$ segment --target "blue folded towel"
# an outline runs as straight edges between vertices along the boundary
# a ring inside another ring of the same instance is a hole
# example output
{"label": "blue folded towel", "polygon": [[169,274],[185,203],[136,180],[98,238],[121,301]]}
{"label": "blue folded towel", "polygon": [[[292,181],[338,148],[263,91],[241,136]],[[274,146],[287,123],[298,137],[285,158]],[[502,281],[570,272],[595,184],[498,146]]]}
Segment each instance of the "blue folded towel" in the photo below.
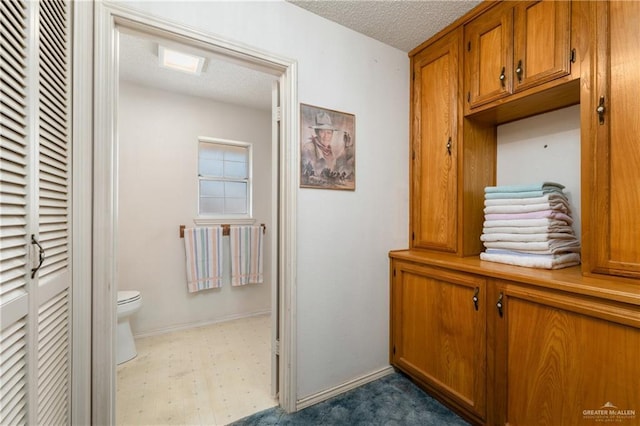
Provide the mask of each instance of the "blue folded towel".
{"label": "blue folded towel", "polygon": [[513,185],[491,186],[485,188],[485,193],[506,193],[504,192],[515,193],[523,192],[542,191],[544,195],[544,193],[555,191],[561,191],[565,187],[559,183],[551,182],[543,182],[541,183],[531,184],[517,185]]}

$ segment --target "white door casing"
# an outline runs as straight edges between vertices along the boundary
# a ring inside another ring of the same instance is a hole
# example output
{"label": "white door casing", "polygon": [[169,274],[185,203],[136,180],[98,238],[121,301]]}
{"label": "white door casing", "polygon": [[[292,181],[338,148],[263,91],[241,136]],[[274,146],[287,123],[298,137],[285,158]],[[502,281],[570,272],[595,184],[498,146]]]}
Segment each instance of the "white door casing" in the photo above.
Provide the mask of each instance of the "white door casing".
{"label": "white door casing", "polygon": [[94,122],[93,260],[92,387],[92,424],[115,424],[115,350],[114,346],[116,294],[115,270],[117,223],[117,88],[118,28],[125,28],[196,44],[257,69],[279,76],[279,96],[282,111],[278,137],[280,144],[278,151],[278,177],[274,179],[279,185],[277,244],[278,271],[276,280],[278,308],[279,360],[279,400],[281,407],[288,411],[296,411],[295,303],[296,261],[296,199],[298,184],[298,156],[295,144],[298,132],[297,85],[297,64],[293,61],[191,29],[107,2],[99,2],[95,5]]}

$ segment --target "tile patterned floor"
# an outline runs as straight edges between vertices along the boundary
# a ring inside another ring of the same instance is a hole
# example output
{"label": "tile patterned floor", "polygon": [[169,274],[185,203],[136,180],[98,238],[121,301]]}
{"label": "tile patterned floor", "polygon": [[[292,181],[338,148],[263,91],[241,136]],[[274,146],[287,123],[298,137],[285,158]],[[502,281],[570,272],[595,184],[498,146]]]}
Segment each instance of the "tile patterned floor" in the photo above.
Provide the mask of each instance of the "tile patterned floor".
{"label": "tile patterned floor", "polygon": [[258,316],[138,339],[136,341],[138,357],[117,367],[116,421],[118,425],[224,425],[246,416],[277,405],[277,401],[270,396],[271,370],[270,348],[271,330],[270,316]]}

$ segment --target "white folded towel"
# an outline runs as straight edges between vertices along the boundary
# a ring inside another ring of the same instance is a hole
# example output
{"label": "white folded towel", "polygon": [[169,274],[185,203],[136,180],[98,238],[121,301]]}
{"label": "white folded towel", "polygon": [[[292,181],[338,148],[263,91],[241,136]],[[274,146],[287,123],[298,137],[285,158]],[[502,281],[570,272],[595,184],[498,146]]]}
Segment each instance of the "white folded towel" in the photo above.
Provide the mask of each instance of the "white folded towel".
{"label": "white folded towel", "polygon": [[524,234],[500,233],[481,234],[481,241],[488,242],[502,241],[509,242],[543,242],[555,240],[576,240],[574,233],[546,233]]}
{"label": "white folded towel", "polygon": [[494,234],[498,233],[503,234],[528,234],[551,233],[565,233],[574,234],[574,231],[572,227],[567,225],[562,222],[564,224],[560,225],[534,226],[505,226],[487,227],[483,228],[483,234]]}
{"label": "white folded towel", "polygon": [[495,262],[518,266],[548,269],[558,269],[573,266],[580,263],[580,255],[577,253],[567,253],[555,255],[541,256],[540,255],[524,256],[507,254],[487,253],[480,253],[480,259],[482,260]]}
{"label": "white folded towel", "polygon": [[506,192],[485,192],[485,199],[501,199],[524,198],[531,198],[540,197],[546,194],[551,193],[562,194],[562,189],[558,188],[547,188],[543,190],[526,191]]}
{"label": "white folded towel", "polygon": [[536,212],[550,210],[559,211],[565,213],[570,213],[570,208],[566,199],[560,198],[541,203],[533,204],[492,205],[491,205],[484,208],[484,214],[502,214],[521,213]]}
{"label": "white folded towel", "polygon": [[570,240],[553,240],[541,242],[520,242],[498,241],[491,241],[483,242],[484,246],[488,248],[504,249],[509,250],[516,250],[524,253],[541,254],[557,254],[567,252],[574,252],[578,253],[580,250],[580,242],[576,239],[572,239]]}
{"label": "white folded towel", "polygon": [[554,219],[550,218],[532,218],[530,219],[506,219],[486,220],[483,225],[485,228],[502,227],[526,227],[547,226],[551,227],[558,226],[568,226],[567,222],[563,220]]}
{"label": "white folded towel", "polygon": [[553,201],[562,200],[568,204],[568,200],[564,194],[555,192],[553,193],[548,193],[538,197],[516,198],[492,199],[485,199],[484,204],[486,206],[509,205],[520,205],[539,204],[548,202]]}

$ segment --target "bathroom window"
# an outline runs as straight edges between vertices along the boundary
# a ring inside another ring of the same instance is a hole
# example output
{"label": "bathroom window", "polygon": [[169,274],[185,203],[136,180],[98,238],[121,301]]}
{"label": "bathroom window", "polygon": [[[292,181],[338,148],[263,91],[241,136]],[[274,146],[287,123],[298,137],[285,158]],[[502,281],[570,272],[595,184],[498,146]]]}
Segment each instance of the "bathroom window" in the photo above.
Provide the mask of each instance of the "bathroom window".
{"label": "bathroom window", "polygon": [[210,138],[200,137],[199,142],[198,180],[199,190],[199,202],[198,211],[201,218],[221,219],[234,218],[251,218],[252,170],[252,145],[249,143]]}

